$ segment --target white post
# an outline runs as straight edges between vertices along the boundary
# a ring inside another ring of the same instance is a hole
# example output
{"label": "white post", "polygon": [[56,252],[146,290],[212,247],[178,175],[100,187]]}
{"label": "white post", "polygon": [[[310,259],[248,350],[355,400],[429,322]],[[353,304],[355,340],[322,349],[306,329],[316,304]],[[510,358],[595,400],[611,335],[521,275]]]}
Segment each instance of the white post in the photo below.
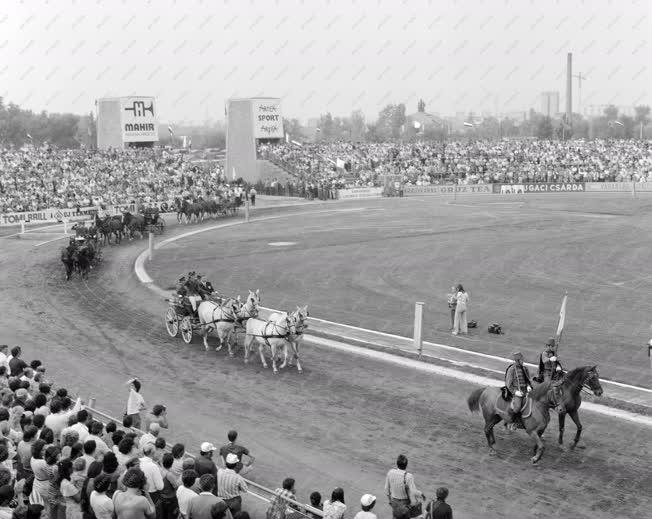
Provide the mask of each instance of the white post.
{"label": "white post", "polygon": [[154,242],[153,238],[154,236],[152,232],[150,230],[149,235],[149,239],[148,256],[148,260],[151,261],[153,257],[153,242]]}
{"label": "white post", "polygon": [[652,371],[652,345],[648,345],[648,356],[650,359],[650,368]]}
{"label": "white post", "polygon": [[67,224],[67,220],[65,219],[63,220],[64,234],[68,234]]}
{"label": "white post", "polygon": [[414,333],[414,344],[415,348],[418,352],[420,357],[422,353],[422,334],[423,314],[423,310],[424,302],[416,302],[415,305]]}
{"label": "white post", "polygon": [[636,187],[636,182],[634,178],[632,178],[632,192],[633,198],[636,198],[636,190],[635,185]]}
{"label": "white post", "polygon": [[93,409],[95,408],[96,400],[96,398],[94,397],[90,397],[88,403],[88,407],[89,407]]}
{"label": "white post", "polygon": [[250,198],[246,197],[245,204],[245,221],[248,222],[249,222],[250,217],[249,216],[249,199]]}
{"label": "white post", "polygon": [[20,234],[24,234],[25,232],[25,224],[24,220],[21,220],[20,223],[21,229]]}

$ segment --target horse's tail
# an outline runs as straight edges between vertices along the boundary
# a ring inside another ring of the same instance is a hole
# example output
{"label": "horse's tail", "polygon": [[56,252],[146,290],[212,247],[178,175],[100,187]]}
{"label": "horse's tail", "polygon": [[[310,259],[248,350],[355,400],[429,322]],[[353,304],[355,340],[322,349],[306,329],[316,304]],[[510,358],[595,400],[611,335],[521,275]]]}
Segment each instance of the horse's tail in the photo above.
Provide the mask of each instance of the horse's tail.
{"label": "horse's tail", "polygon": [[479,404],[482,393],[484,392],[484,388],[479,388],[474,390],[468,398],[467,403],[469,408],[472,412],[476,412],[480,410],[480,404]]}

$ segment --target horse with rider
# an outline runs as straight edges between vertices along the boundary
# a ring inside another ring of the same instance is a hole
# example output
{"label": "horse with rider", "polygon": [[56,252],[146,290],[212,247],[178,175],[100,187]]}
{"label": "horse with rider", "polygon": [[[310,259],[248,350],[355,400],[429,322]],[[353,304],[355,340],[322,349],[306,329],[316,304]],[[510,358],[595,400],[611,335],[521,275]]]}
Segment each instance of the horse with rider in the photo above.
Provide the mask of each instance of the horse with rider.
{"label": "horse with rider", "polygon": [[482,411],[485,422],[484,430],[490,452],[494,454],[495,437],[493,431],[494,426],[503,420],[510,431],[522,427],[535,442],[532,464],[538,462],[544,451],[544,445],[541,438],[550,420],[549,409],[555,409],[559,414],[559,432],[558,443],[563,445],[563,436],[566,413],[570,416],[578,428],[571,449],[576,446],[581,436],[582,426],[579,420],[578,411],[581,404],[581,391],[586,387],[596,396],[601,396],[603,392],[599,379],[598,366],[585,366],[576,368],[568,372],[564,372],[556,352],[557,342],[553,339],[549,339],[539,359],[539,372],[537,377],[531,378],[522,353],[517,351],[512,354],[513,363],[508,366],[505,375],[505,384],[503,388],[489,387],[476,389],[468,398],[467,403],[471,411]]}

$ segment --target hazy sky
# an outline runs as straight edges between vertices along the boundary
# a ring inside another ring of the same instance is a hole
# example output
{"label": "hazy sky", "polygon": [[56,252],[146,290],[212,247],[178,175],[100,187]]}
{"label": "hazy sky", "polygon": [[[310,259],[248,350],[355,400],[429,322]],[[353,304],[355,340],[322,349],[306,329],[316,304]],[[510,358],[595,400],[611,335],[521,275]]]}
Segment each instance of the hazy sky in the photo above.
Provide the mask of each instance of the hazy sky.
{"label": "hazy sky", "polygon": [[[406,102],[409,113],[416,111],[417,100],[423,96],[428,111],[441,113],[526,110],[539,107],[538,97],[542,90],[558,90],[564,104],[566,52],[574,52],[574,73],[582,72],[588,78],[582,86],[582,106],[614,103],[618,105],[650,104],[650,14],[652,4],[649,0],[545,1],[510,0],[458,1],[362,1],[226,0],[222,1],[56,0],[13,1],[0,0],[0,96],[34,110],[89,112],[98,97],[128,95],[156,95],[161,121],[198,121],[222,118],[227,97],[281,96],[284,115],[305,118],[329,111],[337,116],[360,108],[372,119],[387,102]],[[577,80],[573,80],[575,109],[577,112]]]}

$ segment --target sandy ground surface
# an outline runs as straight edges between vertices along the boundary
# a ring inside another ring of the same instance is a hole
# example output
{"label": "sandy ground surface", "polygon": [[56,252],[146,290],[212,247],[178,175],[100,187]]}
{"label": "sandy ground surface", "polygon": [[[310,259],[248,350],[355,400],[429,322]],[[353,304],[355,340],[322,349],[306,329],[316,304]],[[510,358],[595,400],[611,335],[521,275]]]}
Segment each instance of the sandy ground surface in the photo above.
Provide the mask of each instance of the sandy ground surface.
{"label": "sandy ground surface", "polygon": [[[304,352],[304,374],[288,371],[275,376],[255,362],[245,367],[240,356],[231,360],[223,353],[205,352],[198,341],[189,346],[167,336],[161,319],[166,306],[135,280],[132,263],[144,243],[132,243],[106,251],[104,265],[86,281],[64,282],[56,243],[36,248],[30,242],[3,238],[0,249],[2,299],[0,305],[0,342],[23,345],[27,357],[40,357],[51,366],[52,377],[77,392],[98,397],[98,406],[119,416],[125,407],[127,378],[137,374],[144,382],[143,394],[150,405],[161,402],[168,406],[171,424],[170,438],[183,438],[191,452],[205,439],[221,445],[230,427],[239,429],[241,440],[258,459],[252,479],[275,488],[288,474],[296,477],[299,498],[306,501],[311,490],[320,490],[325,496],[337,485],[344,487],[352,516],[361,493],[370,492],[379,496],[378,518],[390,517],[382,498],[384,474],[400,451],[408,455],[419,486],[430,496],[439,485],[449,486],[456,517],[544,517],[557,516],[602,518],[646,516],[652,504],[649,462],[652,454],[649,429],[584,412],[585,448],[572,452],[561,451],[549,436],[545,458],[536,468],[529,465],[530,443],[523,434],[498,430],[499,454],[495,459],[487,456],[480,417],[467,411],[465,399],[474,388],[446,378],[424,378],[400,367],[316,347]],[[215,235],[193,244],[195,258],[248,277],[237,290],[262,286],[256,280],[273,279],[263,290],[264,302],[273,307],[283,282],[293,278],[300,287],[301,270],[277,281],[283,271],[272,253],[250,253],[238,259],[239,242],[232,236]],[[306,215],[274,224],[285,242],[309,221]],[[378,295],[363,299],[355,311],[368,312],[381,299]],[[335,277],[313,275],[319,293],[329,283],[339,287]],[[303,252],[287,252],[285,269],[304,263],[292,259]],[[351,302],[345,295],[330,302],[335,309]],[[262,247],[279,237],[248,238]],[[197,268],[195,263],[176,267],[180,271]],[[316,211],[318,205],[292,211]],[[324,251],[330,234],[323,235]],[[406,201],[389,201],[398,206]],[[233,251],[228,261],[222,257]]]}
{"label": "sandy ground surface", "polygon": [[[170,287],[181,274],[194,269],[207,275],[221,292],[245,295],[248,288],[260,288],[265,306],[291,309],[296,305],[309,305],[311,316],[405,336],[412,336],[414,301],[425,301],[424,339],[506,357],[516,349],[523,351],[528,361],[536,363],[547,337],[555,333],[561,299],[566,290],[569,296],[566,328],[559,353],[566,367],[598,363],[602,377],[652,388],[646,344],[651,335],[652,302],[644,296],[652,283],[647,235],[652,231],[651,197],[635,202],[623,196],[581,195],[506,197],[458,197],[457,201],[436,197],[411,199],[371,200],[341,205],[326,214],[306,207],[302,217],[256,223],[200,234],[166,246],[147,271],[161,287]],[[469,337],[451,338],[446,295],[453,283],[462,282],[470,294],[469,317],[480,323]],[[488,322],[503,322],[505,336],[487,334]]]}

